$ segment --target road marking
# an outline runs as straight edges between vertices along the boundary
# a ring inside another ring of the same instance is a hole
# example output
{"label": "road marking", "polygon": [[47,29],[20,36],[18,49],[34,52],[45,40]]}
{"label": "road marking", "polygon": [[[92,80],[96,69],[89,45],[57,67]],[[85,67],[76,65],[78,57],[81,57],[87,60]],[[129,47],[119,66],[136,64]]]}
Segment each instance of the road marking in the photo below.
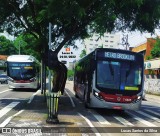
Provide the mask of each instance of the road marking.
{"label": "road marking", "polygon": [[79,113],[78,113],[84,120],[85,118],[85,120],[88,124],[88,125],[94,129],[91,130],[93,130],[96,136],[101,136],[101,135],[93,125],[90,120],[86,118],[86,117]]}
{"label": "road marking", "polygon": [[129,112],[126,113],[128,114],[134,118],[134,119],[139,121],[144,124],[150,127],[157,127],[157,126],[139,117]]}
{"label": "road marking", "polygon": [[93,116],[98,120],[100,124],[107,125],[111,125],[104,117],[99,114],[94,112],[94,114],[92,111]]}
{"label": "road marking", "polygon": [[13,89],[8,89],[10,90],[5,90],[1,92],[0,91],[0,95],[2,93],[8,92],[6,91],[11,91]]}
{"label": "road marking", "polygon": [[134,125],[125,119],[119,116],[114,115],[113,117],[120,122],[126,126],[134,126]]}
{"label": "road marking", "polygon": [[145,110],[158,116],[160,116],[160,114],[156,112],[146,109]]}
{"label": "road marking", "polygon": [[23,100],[21,101],[25,100],[28,100],[28,98],[0,98],[0,100]]}
{"label": "road marking", "polygon": [[158,122],[160,122],[160,119],[156,117],[153,116],[141,111],[136,111],[136,112],[149,118]]}
{"label": "road marking", "polygon": [[73,100],[66,90],[65,91],[69,98],[72,104],[72,107],[75,108],[75,104]]}
{"label": "road marking", "polygon": [[5,114],[11,110],[17,105],[21,102],[13,102],[11,103],[2,109],[0,111],[0,118],[5,115]]}
{"label": "road marking", "polygon": [[41,90],[39,90],[32,95],[27,103],[30,104],[34,98],[36,94],[37,95]]}
{"label": "road marking", "polygon": [[10,122],[13,117],[17,116],[25,110],[22,110],[13,115],[9,117],[4,121],[0,124],[0,127],[4,127]]}

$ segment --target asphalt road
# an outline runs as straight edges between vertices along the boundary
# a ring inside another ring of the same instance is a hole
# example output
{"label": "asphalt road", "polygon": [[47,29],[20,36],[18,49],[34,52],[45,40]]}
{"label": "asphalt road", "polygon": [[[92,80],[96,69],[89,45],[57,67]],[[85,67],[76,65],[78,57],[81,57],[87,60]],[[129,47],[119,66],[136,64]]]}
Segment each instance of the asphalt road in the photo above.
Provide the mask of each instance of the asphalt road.
{"label": "asphalt road", "polygon": [[[147,136],[153,135],[157,136],[160,134],[155,132],[160,130],[160,105],[159,101],[152,99],[153,100],[148,99],[142,102],[142,108],[138,111],[127,111],[123,112],[119,111],[104,109],[86,109],[83,102],[82,102],[74,96],[72,82],[67,82],[65,92],[63,96],[61,97],[59,105],[59,116],[60,124],[54,125],[60,127],[78,127],[82,129],[82,135],[94,135],[98,136],[103,135],[115,136],[124,135],[122,136],[128,135],[132,136],[139,135],[149,135]],[[4,85],[0,85],[0,127],[5,120],[15,114],[19,115],[21,110],[24,109],[28,102],[36,92],[32,91],[24,90],[18,90],[14,91],[8,89],[7,85],[2,84]],[[17,116],[16,120],[20,119],[24,121],[22,116]],[[39,122],[39,124],[34,127],[42,125],[43,121]],[[91,132],[95,134],[90,134],[90,128],[92,128]],[[15,124],[15,126],[20,126],[20,124]],[[88,129],[83,130],[86,126]],[[10,122],[8,126],[11,126]],[[28,126],[32,126],[29,123]],[[80,135],[78,132],[76,135]],[[43,124],[49,126],[49,125]],[[33,121],[32,124],[33,126]]]}

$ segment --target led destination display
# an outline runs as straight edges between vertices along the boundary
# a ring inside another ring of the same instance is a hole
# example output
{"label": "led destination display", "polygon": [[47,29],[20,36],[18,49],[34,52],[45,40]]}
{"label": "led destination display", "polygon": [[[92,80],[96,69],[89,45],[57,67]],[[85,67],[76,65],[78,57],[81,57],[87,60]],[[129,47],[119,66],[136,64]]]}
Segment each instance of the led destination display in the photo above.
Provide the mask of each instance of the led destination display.
{"label": "led destination display", "polygon": [[128,60],[134,61],[135,60],[135,56],[133,55],[121,53],[109,52],[105,52],[104,56],[107,58],[119,59]]}

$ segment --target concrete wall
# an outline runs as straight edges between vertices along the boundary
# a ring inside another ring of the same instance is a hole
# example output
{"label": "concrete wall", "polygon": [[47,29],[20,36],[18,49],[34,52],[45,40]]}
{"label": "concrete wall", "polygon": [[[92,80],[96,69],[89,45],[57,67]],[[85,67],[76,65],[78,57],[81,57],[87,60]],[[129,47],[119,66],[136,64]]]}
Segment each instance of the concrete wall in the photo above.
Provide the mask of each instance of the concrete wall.
{"label": "concrete wall", "polygon": [[156,94],[160,94],[160,79],[155,79],[147,78],[149,79],[145,79],[144,86],[144,90],[149,93]]}

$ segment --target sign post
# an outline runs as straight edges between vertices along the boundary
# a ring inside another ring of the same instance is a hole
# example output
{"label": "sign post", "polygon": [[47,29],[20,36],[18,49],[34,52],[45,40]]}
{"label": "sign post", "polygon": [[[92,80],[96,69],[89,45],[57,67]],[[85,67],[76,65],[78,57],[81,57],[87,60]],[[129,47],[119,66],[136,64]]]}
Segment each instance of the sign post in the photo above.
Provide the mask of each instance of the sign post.
{"label": "sign post", "polygon": [[54,87],[52,86],[51,88],[51,66],[50,66],[51,64],[50,63],[54,61],[54,54],[52,50],[51,49],[51,28],[52,26],[50,22],[49,25],[49,50],[47,56],[48,54],[48,63],[47,61],[49,69],[48,74],[48,86],[47,101],[48,113],[48,117],[46,121],[46,122],[51,124],[55,123],[59,123],[58,116],[57,118],[58,114],[58,105],[60,94],[57,92],[52,92],[52,89],[50,89]]}

